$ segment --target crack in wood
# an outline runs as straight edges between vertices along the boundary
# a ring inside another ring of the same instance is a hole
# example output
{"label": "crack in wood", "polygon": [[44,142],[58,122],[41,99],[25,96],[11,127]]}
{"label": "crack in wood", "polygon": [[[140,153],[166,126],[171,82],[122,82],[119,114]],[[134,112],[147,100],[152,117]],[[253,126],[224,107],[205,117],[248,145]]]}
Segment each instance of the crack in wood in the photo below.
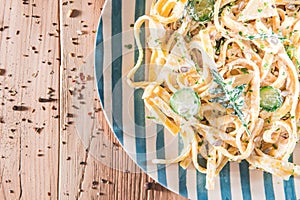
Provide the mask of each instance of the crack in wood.
{"label": "crack in wood", "polygon": [[6,197],[5,189],[4,191],[4,185],[2,183],[3,179],[2,181],[3,177],[4,171],[5,166],[4,166],[1,173],[0,182],[1,191],[3,195],[4,199],[4,200],[8,199]]}
{"label": "crack in wood", "polygon": [[19,171],[18,173],[19,179],[19,199],[21,199],[23,194],[22,181],[22,140],[21,135],[20,133],[19,144],[19,155],[20,153],[19,160],[19,169],[18,167]]}
{"label": "crack in wood", "polygon": [[93,139],[94,139],[93,135],[93,131],[95,128],[95,121],[93,121],[91,129],[89,142],[88,145],[86,149],[84,162],[85,164],[83,165],[82,174],[80,178],[78,193],[77,194],[76,199],[79,199],[82,193],[83,192],[82,187],[84,181],[87,165],[87,163],[89,155],[91,144]]}

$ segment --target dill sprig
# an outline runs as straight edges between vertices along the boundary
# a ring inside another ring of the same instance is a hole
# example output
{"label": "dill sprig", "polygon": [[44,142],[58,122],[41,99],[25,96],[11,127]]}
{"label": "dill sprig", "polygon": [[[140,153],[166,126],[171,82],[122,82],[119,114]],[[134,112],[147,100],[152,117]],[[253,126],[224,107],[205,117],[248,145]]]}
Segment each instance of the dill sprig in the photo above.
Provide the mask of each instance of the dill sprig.
{"label": "dill sprig", "polygon": [[273,32],[269,33],[261,33],[253,35],[250,35],[246,36],[246,39],[250,40],[259,39],[263,40],[270,39],[277,39],[283,42],[286,41],[287,41],[289,40],[285,37],[281,35],[277,34],[276,34]]}
{"label": "dill sprig", "polygon": [[241,110],[244,104],[244,99],[242,98],[242,94],[245,88],[246,88],[246,84],[244,84],[237,86],[232,89],[230,89],[230,84],[225,82],[223,78],[215,69],[211,69],[211,72],[215,82],[219,85],[217,86],[219,87],[210,89],[209,92],[215,95],[220,95],[209,100],[209,102],[212,102],[221,104],[226,109],[230,108],[234,110],[233,115],[237,116],[242,123],[249,137],[251,135],[250,131],[249,131],[247,123],[245,121],[243,112]]}

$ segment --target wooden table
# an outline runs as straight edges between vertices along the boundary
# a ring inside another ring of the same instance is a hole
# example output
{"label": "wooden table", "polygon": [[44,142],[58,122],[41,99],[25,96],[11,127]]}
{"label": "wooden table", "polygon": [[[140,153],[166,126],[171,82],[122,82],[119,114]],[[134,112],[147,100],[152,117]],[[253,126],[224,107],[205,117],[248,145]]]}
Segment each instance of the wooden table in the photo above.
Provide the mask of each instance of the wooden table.
{"label": "wooden table", "polygon": [[[74,90],[79,88],[78,79],[80,80],[79,67],[86,63],[87,56],[93,51],[96,31],[104,0],[1,0],[0,9],[0,47],[1,51],[0,60],[0,142],[0,199],[31,199],[110,199],[183,199],[183,198],[163,188],[156,186],[156,190],[145,190],[144,183],[153,182],[145,173],[133,173],[116,170],[90,155],[90,149],[85,147],[76,133],[76,109],[81,105],[74,105]],[[94,96],[92,118],[95,123],[94,129],[104,134],[109,140],[111,151],[117,151],[119,156],[115,157],[113,152],[108,158],[113,164],[131,163],[131,161],[119,146],[105,119],[95,91]],[[90,134],[92,139],[92,131],[85,133]],[[84,98],[80,103],[84,104]]]}

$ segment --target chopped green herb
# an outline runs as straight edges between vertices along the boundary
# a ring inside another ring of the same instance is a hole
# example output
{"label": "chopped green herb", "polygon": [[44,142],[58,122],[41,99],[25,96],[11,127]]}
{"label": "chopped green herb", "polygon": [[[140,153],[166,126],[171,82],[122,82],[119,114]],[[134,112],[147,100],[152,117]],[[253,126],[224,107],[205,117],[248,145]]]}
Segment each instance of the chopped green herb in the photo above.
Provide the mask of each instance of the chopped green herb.
{"label": "chopped green herb", "polygon": [[263,68],[266,69],[267,68],[269,64],[268,63],[264,63]]}
{"label": "chopped green herb", "polygon": [[241,72],[244,74],[249,74],[248,68],[241,68]]}
{"label": "chopped green herb", "polygon": [[223,36],[221,39],[216,41],[216,45],[215,50],[216,54],[219,55],[221,50],[221,46],[224,44],[225,40],[225,39]]}
{"label": "chopped green herb", "polygon": [[186,36],[189,41],[193,40],[192,39],[192,36],[190,32],[188,32]]}
{"label": "chopped green herb", "polygon": [[276,151],[278,148],[279,147],[275,144],[272,144],[273,147]]}
{"label": "chopped green herb", "polygon": [[132,49],[133,45],[131,44],[127,44],[123,46],[128,49]]}
{"label": "chopped green herb", "polygon": [[195,118],[199,120],[200,121],[204,120],[203,119],[202,117],[196,115]]}
{"label": "chopped green herb", "polygon": [[286,45],[284,46],[287,53],[290,59],[293,59],[295,50],[295,47],[292,45]]}
{"label": "chopped green herb", "polygon": [[245,143],[249,143],[249,141],[245,139],[245,140],[242,141]]}
{"label": "chopped green herb", "polygon": [[264,10],[262,9],[261,9],[256,10],[260,13]]}
{"label": "chopped green herb", "polygon": [[146,116],[147,119],[156,119],[156,117],[152,116]]}
{"label": "chopped green herb", "polygon": [[198,142],[198,146],[202,146],[204,142],[203,141],[199,141],[201,142]]}
{"label": "chopped green herb", "polygon": [[253,36],[248,36],[248,39],[252,40],[256,37]]}
{"label": "chopped green herb", "polygon": [[199,72],[200,74],[201,70],[198,64],[195,64],[195,67],[198,74]]}

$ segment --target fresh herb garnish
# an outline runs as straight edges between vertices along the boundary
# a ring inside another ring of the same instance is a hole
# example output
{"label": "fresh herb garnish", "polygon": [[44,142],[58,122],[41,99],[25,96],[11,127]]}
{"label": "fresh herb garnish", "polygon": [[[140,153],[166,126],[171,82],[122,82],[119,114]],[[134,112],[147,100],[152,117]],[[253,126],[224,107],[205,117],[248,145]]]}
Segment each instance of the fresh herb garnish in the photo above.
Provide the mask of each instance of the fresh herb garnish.
{"label": "fresh herb garnish", "polygon": [[261,33],[253,35],[249,35],[245,38],[248,40],[261,39],[261,40],[270,39],[279,39],[277,40],[283,41],[287,40],[287,38],[281,35],[276,34],[273,32],[269,34],[265,33]]}
{"label": "fresh herb garnish", "polygon": [[217,83],[219,87],[215,88],[209,90],[210,93],[220,95],[209,100],[209,102],[212,102],[221,104],[224,108],[228,109],[229,108],[234,110],[233,115],[237,116],[242,123],[249,137],[251,135],[250,131],[249,131],[247,123],[245,122],[244,115],[241,110],[244,104],[244,100],[242,97],[243,92],[246,87],[246,84],[239,85],[232,89],[230,89],[230,84],[226,83],[222,76],[214,69],[210,69],[215,82]]}
{"label": "fresh herb garnish", "polygon": [[225,39],[223,36],[222,38],[216,41],[215,52],[218,56],[219,55],[221,50],[221,46],[225,43]]}
{"label": "fresh herb garnish", "polygon": [[201,141],[197,143],[199,144],[198,145],[199,147],[203,145],[203,143],[205,142]]}
{"label": "fresh herb garnish", "polygon": [[241,68],[241,72],[244,74],[249,74],[248,68]]}
{"label": "fresh herb garnish", "polygon": [[152,116],[146,116],[147,119],[154,119],[152,120],[158,119],[156,117]]}
{"label": "fresh herb garnish", "polygon": [[294,56],[295,49],[294,45],[286,45],[284,46],[287,53],[290,59],[292,60]]}
{"label": "fresh herb garnish", "polygon": [[131,44],[127,44],[123,46],[128,49],[132,49],[133,45]]}
{"label": "fresh herb garnish", "polygon": [[275,144],[272,144],[272,146],[276,151],[278,148],[279,147]]}

